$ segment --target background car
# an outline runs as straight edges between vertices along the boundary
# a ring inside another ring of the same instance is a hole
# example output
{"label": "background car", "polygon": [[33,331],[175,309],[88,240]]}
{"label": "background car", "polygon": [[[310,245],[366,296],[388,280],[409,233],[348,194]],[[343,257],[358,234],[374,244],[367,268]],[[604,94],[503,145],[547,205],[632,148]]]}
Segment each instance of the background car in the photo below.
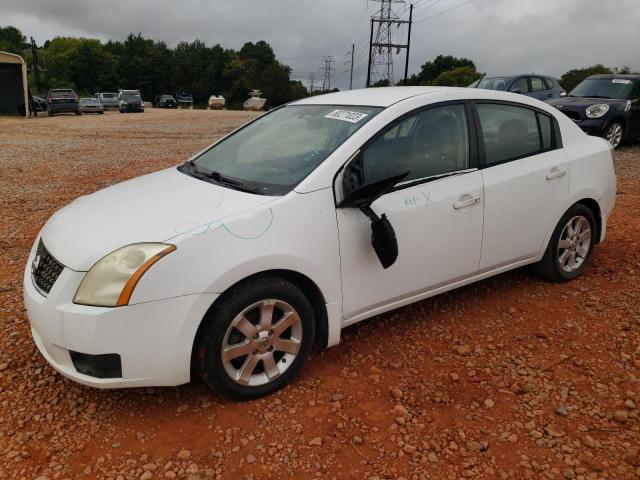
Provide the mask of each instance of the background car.
{"label": "background car", "polygon": [[212,110],[220,110],[225,109],[226,100],[225,100],[224,96],[220,95],[214,95],[216,94],[209,96],[208,103],[208,108]]}
{"label": "background car", "polygon": [[567,97],[557,100],[552,100],[548,102],[574,121],[580,128],[588,134],[605,138],[613,148],[617,148],[624,140],[640,139],[640,75],[595,75],[586,79],[574,88]]}
{"label": "background car", "polygon": [[102,104],[105,109],[110,109],[117,110],[119,107],[119,98],[118,100],[119,95],[118,93],[108,92],[103,92],[101,93],[96,93],[95,96]]}
{"label": "background car", "polygon": [[184,91],[176,94],[175,98],[177,103],[178,107],[183,108],[192,108],[193,106],[193,97],[191,93],[185,92]]}
{"label": "background car", "polygon": [[82,383],[103,388],[172,385],[189,382],[193,371],[207,384],[233,397],[250,398],[274,392],[293,378],[317,342],[326,347],[339,344],[342,328],[385,312],[518,267],[530,265],[549,281],[567,282],[584,273],[597,243],[603,241],[615,201],[616,183],[611,149],[604,140],[585,135],[573,122],[551,106],[528,97],[501,92],[440,87],[392,87],[341,92],[299,100],[260,116],[183,164],[148,174],[85,196],[57,211],[36,236],[24,273],[24,298],[34,340],[44,357],[61,373]]}
{"label": "background car", "polygon": [[71,89],[52,89],[48,91],[47,100],[47,111],[49,116],[61,113],[74,113],[81,116],[81,112],[79,104],[79,96]]}
{"label": "background car", "polygon": [[144,112],[144,103],[141,97],[139,90],[121,90],[119,93],[119,109],[120,113],[133,112]]}
{"label": "background car", "polygon": [[153,106],[156,108],[177,108],[177,104],[175,98],[171,95],[164,94],[166,95],[159,95],[154,98]]}
{"label": "background car", "polygon": [[47,100],[43,98],[35,95],[31,98],[33,98],[33,102],[35,107],[38,111],[43,112],[47,110]]}
{"label": "background car", "polygon": [[97,98],[93,97],[84,97],[80,99],[80,110],[84,113],[91,113],[104,114],[104,108],[101,102]]}
{"label": "background car", "polygon": [[559,98],[567,94],[560,85],[558,80],[553,77],[531,74],[525,75],[506,76],[490,77],[485,77],[471,84],[470,87],[475,88],[503,91],[522,94],[541,100],[553,98]]}

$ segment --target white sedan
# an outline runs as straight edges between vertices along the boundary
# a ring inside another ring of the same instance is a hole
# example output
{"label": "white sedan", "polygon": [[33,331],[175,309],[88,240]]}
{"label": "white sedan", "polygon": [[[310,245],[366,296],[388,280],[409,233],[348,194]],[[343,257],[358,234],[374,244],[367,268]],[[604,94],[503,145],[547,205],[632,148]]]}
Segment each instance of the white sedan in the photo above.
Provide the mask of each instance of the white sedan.
{"label": "white sedan", "polygon": [[563,282],[582,274],[597,243],[604,239],[608,218],[614,205],[616,184],[610,147],[603,139],[586,136],[572,121],[551,106],[524,96],[487,90],[420,87],[396,87],[335,93],[301,100],[274,110],[245,125],[181,165],[137,178],[80,198],[53,215],[36,238],[24,276],[24,297],[35,343],[48,362],[62,374],[84,384],[102,388],[176,385],[191,381],[193,371],[210,386],[239,399],[267,394],[285,385],[298,372],[315,343],[328,347],[339,343],[342,328],[387,311],[530,263],[547,280]]}

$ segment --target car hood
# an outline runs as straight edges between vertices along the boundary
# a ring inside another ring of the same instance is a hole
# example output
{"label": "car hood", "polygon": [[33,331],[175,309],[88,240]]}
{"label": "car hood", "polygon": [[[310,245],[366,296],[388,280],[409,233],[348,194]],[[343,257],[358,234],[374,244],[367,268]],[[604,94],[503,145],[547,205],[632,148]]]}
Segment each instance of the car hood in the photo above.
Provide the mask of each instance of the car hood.
{"label": "car hood", "polygon": [[181,234],[200,226],[259,206],[274,201],[277,197],[250,194],[209,183],[179,172],[175,167],[130,180],[77,199],[54,214],[44,226],[42,232],[42,240],[49,252],[62,264],[76,271],[86,271],[98,260],[107,254],[125,245],[141,242],[164,242],[176,237],[185,238]]}
{"label": "car hood", "polygon": [[628,100],[620,99],[608,99],[602,98],[580,97],[561,97],[563,98],[548,100],[547,103],[557,108],[561,109],[565,108],[573,110],[584,110],[591,105],[606,104],[616,108],[625,108]]}

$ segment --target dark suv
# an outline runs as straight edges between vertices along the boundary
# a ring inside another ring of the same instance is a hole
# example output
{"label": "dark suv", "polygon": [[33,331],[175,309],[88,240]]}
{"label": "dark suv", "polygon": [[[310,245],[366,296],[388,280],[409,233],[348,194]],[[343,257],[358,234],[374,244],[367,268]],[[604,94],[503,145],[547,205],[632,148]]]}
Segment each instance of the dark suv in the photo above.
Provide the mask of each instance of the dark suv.
{"label": "dark suv", "polygon": [[61,113],[74,113],[81,116],[81,112],[79,102],[79,98],[75,92],[71,89],[52,89],[48,91],[47,100],[47,108],[48,116],[52,116]]}
{"label": "dark suv", "polygon": [[177,108],[177,104],[175,98],[171,95],[157,95],[154,100],[154,107],[159,108]]}
{"label": "dark suv", "polygon": [[119,98],[119,109],[120,113],[133,112],[144,112],[144,103],[141,97],[139,90],[120,90],[118,100]]}
{"label": "dark suv", "polygon": [[589,134],[607,139],[613,148],[617,148],[623,140],[640,139],[640,75],[595,75],[586,79],[573,89],[566,98],[548,101],[548,103],[556,107],[575,122],[582,130]]}

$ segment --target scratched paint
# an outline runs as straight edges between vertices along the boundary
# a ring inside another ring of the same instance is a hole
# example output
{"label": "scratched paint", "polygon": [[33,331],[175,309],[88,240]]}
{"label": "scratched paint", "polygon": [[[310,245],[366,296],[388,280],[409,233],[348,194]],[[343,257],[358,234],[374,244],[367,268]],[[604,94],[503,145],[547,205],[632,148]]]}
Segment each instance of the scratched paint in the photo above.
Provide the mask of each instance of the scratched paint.
{"label": "scratched paint", "polygon": [[426,192],[422,191],[415,195],[409,196],[404,196],[404,206],[407,208],[412,208],[420,206],[426,206],[426,207],[430,206],[432,202],[430,196],[431,198],[431,192]]}
{"label": "scratched paint", "polygon": [[198,235],[203,235],[212,231],[216,231],[222,229],[234,237],[245,240],[255,240],[265,235],[272,226],[274,218],[273,212],[271,208],[247,218],[235,219],[231,226],[225,224],[224,219],[218,219],[208,222],[200,224],[196,222],[184,222],[175,226],[174,230],[177,235],[183,235],[186,237]]}

